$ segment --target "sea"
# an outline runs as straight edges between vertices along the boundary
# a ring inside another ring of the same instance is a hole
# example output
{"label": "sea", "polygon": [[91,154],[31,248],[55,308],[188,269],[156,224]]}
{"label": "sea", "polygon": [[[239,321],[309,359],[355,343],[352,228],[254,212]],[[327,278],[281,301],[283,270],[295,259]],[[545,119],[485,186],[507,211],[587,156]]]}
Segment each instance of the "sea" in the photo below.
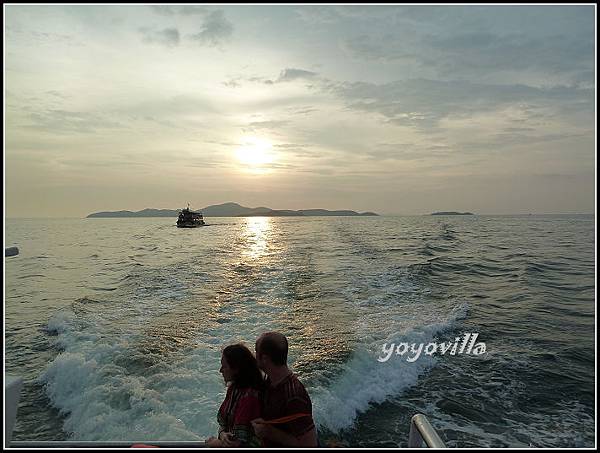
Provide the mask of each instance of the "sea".
{"label": "sea", "polygon": [[[207,218],[205,227],[178,230],[174,218],[5,219],[5,247],[18,246],[20,255],[4,259],[4,323],[5,373],[23,376],[24,382],[13,440],[172,441],[200,441],[217,433],[216,413],[227,391],[219,371],[221,348],[242,341],[253,350],[256,338],[263,332],[276,330],[286,335],[290,344],[289,363],[311,395],[314,418],[322,445],[354,447],[407,447],[411,416],[422,412],[449,447],[593,447],[595,443],[595,215],[568,215],[466,216],[290,217]],[[426,345],[455,342],[468,333],[476,334],[486,353],[442,353],[433,346],[417,358],[396,348],[387,361],[379,361],[391,344]]]}

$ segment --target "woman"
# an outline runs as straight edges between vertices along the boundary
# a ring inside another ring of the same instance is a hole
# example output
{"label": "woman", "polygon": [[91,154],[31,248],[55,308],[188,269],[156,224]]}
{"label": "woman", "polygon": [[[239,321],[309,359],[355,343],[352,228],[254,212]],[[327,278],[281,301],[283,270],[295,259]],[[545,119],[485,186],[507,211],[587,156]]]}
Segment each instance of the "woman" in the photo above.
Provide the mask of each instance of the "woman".
{"label": "woman", "polygon": [[229,384],[226,396],[219,410],[217,418],[220,427],[218,437],[210,437],[206,442],[209,447],[241,447],[260,446],[260,442],[255,436],[251,421],[260,417],[260,399],[259,394],[263,386],[263,376],[251,351],[245,345],[237,344],[226,347],[222,352],[220,372],[223,376],[225,382]]}

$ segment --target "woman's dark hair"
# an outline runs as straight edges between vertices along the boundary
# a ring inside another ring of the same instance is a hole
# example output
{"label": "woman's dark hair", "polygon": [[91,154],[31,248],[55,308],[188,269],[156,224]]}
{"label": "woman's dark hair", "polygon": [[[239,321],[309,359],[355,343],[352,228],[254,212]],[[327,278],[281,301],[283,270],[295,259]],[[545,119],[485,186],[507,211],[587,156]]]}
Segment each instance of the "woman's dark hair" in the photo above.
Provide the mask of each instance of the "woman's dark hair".
{"label": "woman's dark hair", "polygon": [[256,359],[250,350],[244,344],[235,344],[226,347],[222,353],[229,366],[237,371],[233,379],[233,383],[239,388],[249,387],[260,390],[263,388],[264,379],[262,373],[258,367]]}

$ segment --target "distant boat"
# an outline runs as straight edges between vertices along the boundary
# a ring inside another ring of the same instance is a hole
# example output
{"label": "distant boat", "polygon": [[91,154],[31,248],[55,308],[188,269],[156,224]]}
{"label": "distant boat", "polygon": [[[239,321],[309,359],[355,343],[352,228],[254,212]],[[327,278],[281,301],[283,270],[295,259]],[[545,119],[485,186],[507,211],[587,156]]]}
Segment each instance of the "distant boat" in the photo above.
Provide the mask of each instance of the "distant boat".
{"label": "distant boat", "polygon": [[205,224],[202,213],[193,211],[189,207],[189,203],[187,208],[180,211],[177,222],[177,228],[193,228],[206,225]]}

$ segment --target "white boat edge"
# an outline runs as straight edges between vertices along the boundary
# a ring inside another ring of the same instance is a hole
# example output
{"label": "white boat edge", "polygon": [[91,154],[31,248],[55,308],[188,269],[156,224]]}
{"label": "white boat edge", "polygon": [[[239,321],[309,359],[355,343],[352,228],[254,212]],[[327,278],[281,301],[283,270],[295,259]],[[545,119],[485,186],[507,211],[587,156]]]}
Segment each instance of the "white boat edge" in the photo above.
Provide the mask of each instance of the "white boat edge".
{"label": "white boat edge", "polygon": [[10,443],[10,441],[16,420],[17,411],[20,398],[20,394],[23,383],[23,379],[21,377],[12,375],[5,375],[5,433],[4,438],[6,442]]}

